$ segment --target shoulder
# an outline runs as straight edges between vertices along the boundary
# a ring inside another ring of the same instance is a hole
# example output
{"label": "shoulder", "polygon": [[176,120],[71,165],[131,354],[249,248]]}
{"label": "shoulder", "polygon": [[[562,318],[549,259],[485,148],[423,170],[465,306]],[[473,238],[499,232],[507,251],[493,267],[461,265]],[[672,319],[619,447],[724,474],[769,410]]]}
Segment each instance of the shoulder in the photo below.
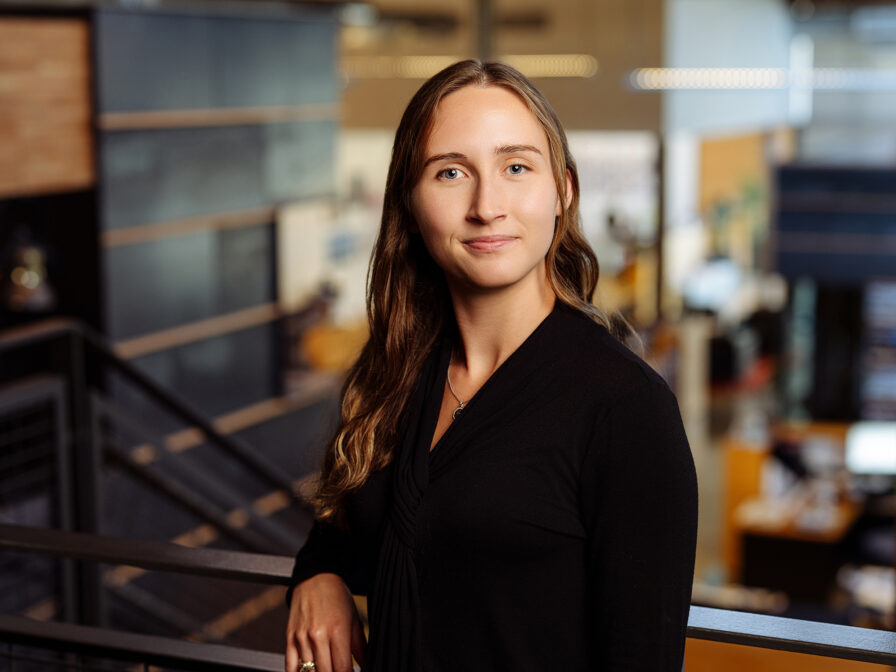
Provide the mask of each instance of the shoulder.
{"label": "shoulder", "polygon": [[583,478],[599,482],[603,491],[615,493],[616,486],[629,488],[633,482],[638,482],[668,496],[692,493],[696,482],[693,460],[676,397],[664,379],[646,362],[611,335],[607,329],[587,315],[570,307],[561,318],[562,325],[558,332],[567,346],[558,352],[557,362],[565,380],[562,384],[574,389],[573,403],[587,416],[589,431],[580,474]]}
{"label": "shoulder", "polygon": [[585,395],[599,407],[609,408],[630,397],[653,396],[662,397],[673,396],[663,378],[639,356],[610,334],[606,328],[578,309],[561,304],[557,309],[551,330],[552,372],[573,389]]}

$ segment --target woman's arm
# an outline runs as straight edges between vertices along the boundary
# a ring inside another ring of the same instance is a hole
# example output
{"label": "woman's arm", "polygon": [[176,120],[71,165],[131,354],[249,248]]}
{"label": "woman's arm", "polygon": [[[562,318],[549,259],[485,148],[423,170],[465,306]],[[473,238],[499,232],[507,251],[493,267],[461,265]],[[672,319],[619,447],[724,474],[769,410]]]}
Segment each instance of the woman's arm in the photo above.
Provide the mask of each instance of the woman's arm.
{"label": "woman's arm", "polygon": [[624,395],[597,423],[583,467],[581,486],[582,510],[588,534],[588,575],[589,625],[596,645],[593,652],[605,670],[681,671],[694,567],[697,520],[697,485],[693,461],[674,394],[660,381],[651,381]]}
{"label": "woman's arm", "polygon": [[305,543],[297,554],[292,574],[291,585],[286,594],[287,605],[291,604],[291,598],[294,588],[300,583],[317,574],[324,573],[332,573],[338,575],[347,583],[351,582],[352,570],[352,545],[350,535],[331,523],[315,521]]}
{"label": "woman's arm", "polygon": [[317,672],[352,672],[352,655],[363,665],[365,641],[360,619],[348,585],[351,581],[353,552],[350,536],[328,523],[316,522],[304,546],[298,553],[293,571],[293,581],[287,593],[289,613],[286,635],[286,672],[296,672],[303,661],[314,661]]}

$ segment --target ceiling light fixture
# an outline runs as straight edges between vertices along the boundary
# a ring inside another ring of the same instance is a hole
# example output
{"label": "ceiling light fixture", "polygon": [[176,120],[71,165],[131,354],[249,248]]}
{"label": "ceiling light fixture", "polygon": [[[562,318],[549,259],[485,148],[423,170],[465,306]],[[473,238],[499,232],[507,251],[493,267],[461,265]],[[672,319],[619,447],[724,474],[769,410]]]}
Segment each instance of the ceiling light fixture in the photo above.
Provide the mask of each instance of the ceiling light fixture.
{"label": "ceiling light fixture", "polygon": [[796,71],[780,68],[640,68],[631,72],[628,77],[629,87],[639,91],[705,90],[763,90],[806,89],[826,91],[896,91],[896,70],[869,69],[819,68]]}

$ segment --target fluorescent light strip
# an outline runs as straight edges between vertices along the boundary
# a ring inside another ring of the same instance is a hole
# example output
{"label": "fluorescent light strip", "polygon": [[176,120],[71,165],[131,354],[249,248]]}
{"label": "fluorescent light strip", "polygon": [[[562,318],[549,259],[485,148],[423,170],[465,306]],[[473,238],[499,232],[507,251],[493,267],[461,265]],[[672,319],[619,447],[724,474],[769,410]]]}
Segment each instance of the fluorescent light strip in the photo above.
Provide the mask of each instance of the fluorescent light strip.
{"label": "fluorescent light strip", "polygon": [[543,55],[508,55],[500,57],[499,60],[512,66],[524,73],[527,77],[540,78],[550,77],[565,78],[573,77],[584,78],[590,78],[596,75],[598,70],[598,62],[596,58],[587,54],[547,54]]}
{"label": "fluorescent light strip", "polygon": [[[349,57],[343,60],[343,71],[350,79],[427,79],[449,65],[463,59],[452,54],[443,56],[403,56]],[[587,54],[518,54],[501,56],[496,59],[519,69],[528,77],[539,78],[591,78],[598,72],[598,61],[594,56]]]}
{"label": "fluorescent light strip", "polygon": [[789,82],[788,70],[776,68],[642,68],[633,71],[629,76],[629,83],[635,90],[667,90],[690,89],[698,90],[709,89],[781,89],[788,88]]}
{"label": "fluorescent light strip", "polygon": [[696,90],[779,90],[797,88],[825,91],[896,91],[896,70],[871,70],[828,68],[821,68],[799,71],[792,71],[782,68],[640,68],[631,72],[627,80],[632,89],[643,91]]}

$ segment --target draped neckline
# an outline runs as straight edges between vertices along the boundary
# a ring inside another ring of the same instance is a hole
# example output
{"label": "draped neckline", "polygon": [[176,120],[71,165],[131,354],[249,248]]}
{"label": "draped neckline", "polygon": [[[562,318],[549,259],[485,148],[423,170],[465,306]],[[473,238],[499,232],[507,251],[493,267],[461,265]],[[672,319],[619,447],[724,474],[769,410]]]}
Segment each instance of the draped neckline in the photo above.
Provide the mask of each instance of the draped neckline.
{"label": "draped neckline", "polygon": [[[531,372],[532,366],[516,367],[516,360],[526,360],[525,354],[530,350],[536,349],[542,335],[550,324],[566,306],[557,298],[551,310],[524,340],[494,371],[466,403],[463,412],[451,422],[437,442],[433,446],[432,439],[436,431],[451,355],[457,344],[459,338],[456,334],[443,339],[437,354],[436,375],[428,394],[421,436],[429,438],[425,447],[431,466],[439,467],[442,461],[440,453],[448,452],[445,448],[457,440],[453,435],[468,435],[470,425],[477,426],[483,419],[477,412],[479,408],[488,406],[496,388],[513,389],[507,385],[500,384],[505,377],[515,377],[521,382]],[[531,358],[531,365],[537,365],[536,358]],[[421,446],[417,446],[416,452],[420,452]]]}

